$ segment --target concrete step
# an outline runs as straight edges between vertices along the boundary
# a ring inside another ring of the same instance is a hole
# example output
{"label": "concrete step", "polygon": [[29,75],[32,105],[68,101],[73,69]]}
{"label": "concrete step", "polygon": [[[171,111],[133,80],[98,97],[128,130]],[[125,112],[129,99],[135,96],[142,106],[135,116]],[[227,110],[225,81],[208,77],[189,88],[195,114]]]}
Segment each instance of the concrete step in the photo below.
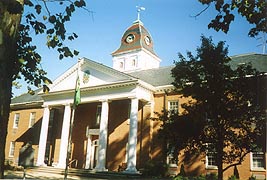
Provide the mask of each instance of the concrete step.
{"label": "concrete step", "polygon": [[[68,175],[74,176],[89,177],[97,178],[114,179],[137,179],[141,178],[141,174],[134,174],[122,172],[113,172],[111,171],[97,172],[93,170],[81,169],[69,168],[68,171]],[[63,169],[52,167],[46,166],[48,167],[33,167],[26,170],[30,172],[36,173],[40,172],[57,174],[64,175],[65,171],[65,169]]]}

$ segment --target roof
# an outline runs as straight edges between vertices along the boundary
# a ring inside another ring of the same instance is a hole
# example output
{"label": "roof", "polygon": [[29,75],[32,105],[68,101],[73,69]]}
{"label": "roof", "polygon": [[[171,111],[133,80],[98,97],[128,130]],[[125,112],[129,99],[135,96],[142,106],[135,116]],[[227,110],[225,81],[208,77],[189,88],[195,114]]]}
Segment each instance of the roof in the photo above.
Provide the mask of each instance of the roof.
{"label": "roof", "polygon": [[[174,69],[174,65],[172,66],[168,66],[157,68],[145,70],[137,71],[129,73],[128,74],[130,79],[130,76],[137,78],[153,86],[157,87],[162,86],[171,85],[174,79],[173,78],[171,74],[171,71],[173,67]],[[230,63],[233,68],[240,64],[251,62],[253,67],[257,69],[258,71],[263,72],[267,72],[267,54],[258,54],[253,53],[249,54],[246,54],[234,56],[231,56],[232,60]],[[34,95],[31,95],[27,93],[21,95],[12,99],[11,104],[19,104],[31,102],[43,102],[42,98],[38,95],[38,92],[42,90],[41,89],[37,89]],[[107,68],[112,71],[116,71],[117,73],[117,70],[110,68],[106,66],[90,60],[89,62],[98,64],[100,66]],[[118,71],[118,73],[125,74],[123,73],[122,73]],[[124,75],[127,76],[127,74]]]}
{"label": "roof", "polygon": [[137,71],[129,73],[129,75],[133,76],[154,86],[160,86],[171,85],[174,79],[172,77],[171,73],[171,69],[175,67],[173,66],[166,66],[164,67],[163,67],[151,69],[139,71]]}
{"label": "roof", "polygon": [[[126,30],[121,39],[121,44],[119,48],[111,54],[114,56],[118,54],[125,53],[135,50],[139,50],[144,49],[148,50],[149,52],[157,56],[153,48],[153,42],[152,38],[150,34],[147,30],[143,25],[143,23],[140,20],[134,21],[132,25]],[[127,41],[127,37],[132,36],[131,41]]]}
{"label": "roof", "polygon": [[34,95],[28,94],[30,93],[25,93],[13,98],[11,101],[11,104],[15,105],[16,104],[20,104],[24,103],[22,104],[37,102],[43,102],[43,99],[38,94],[42,89],[40,88],[34,91]]}
{"label": "roof", "polygon": [[260,54],[252,53],[250,54],[245,54],[233,56],[231,57],[232,61],[230,61],[230,65],[234,68],[236,68],[238,65],[246,63],[251,63],[254,68],[261,72],[267,72],[267,54]]}

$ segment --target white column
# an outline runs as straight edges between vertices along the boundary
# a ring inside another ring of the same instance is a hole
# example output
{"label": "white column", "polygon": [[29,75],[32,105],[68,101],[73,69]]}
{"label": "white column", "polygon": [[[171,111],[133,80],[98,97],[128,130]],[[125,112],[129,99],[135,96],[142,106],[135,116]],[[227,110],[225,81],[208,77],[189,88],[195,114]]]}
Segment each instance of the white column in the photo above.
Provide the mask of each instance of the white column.
{"label": "white column", "polygon": [[38,155],[37,159],[36,166],[45,166],[46,164],[44,162],[46,147],[47,137],[48,131],[49,119],[50,115],[50,111],[48,106],[45,106],[44,109],[42,122],[40,136],[39,142]]}
{"label": "white column", "polygon": [[96,166],[95,169],[97,171],[107,171],[106,166],[105,168],[106,160],[106,152],[107,146],[108,128],[108,115],[109,107],[108,102],[107,100],[103,100],[102,103],[101,117],[100,124],[99,141],[98,157],[98,161]]}
{"label": "white column", "polygon": [[92,144],[91,135],[88,135],[87,148],[86,158],[85,169],[89,169],[90,168],[91,156],[92,148]]}
{"label": "white column", "polygon": [[71,108],[70,104],[67,104],[65,105],[64,114],[62,127],[61,136],[60,147],[59,160],[57,166],[59,168],[65,168],[66,166],[66,161],[68,145],[69,130],[70,124],[71,112]]}
{"label": "white column", "polygon": [[127,162],[127,168],[125,171],[125,172],[130,173],[137,173],[136,164],[136,159],[137,153],[136,155],[137,137],[138,118],[138,100],[137,98],[133,98],[132,100],[131,98],[131,103],[130,118],[129,135],[128,139],[128,143]]}

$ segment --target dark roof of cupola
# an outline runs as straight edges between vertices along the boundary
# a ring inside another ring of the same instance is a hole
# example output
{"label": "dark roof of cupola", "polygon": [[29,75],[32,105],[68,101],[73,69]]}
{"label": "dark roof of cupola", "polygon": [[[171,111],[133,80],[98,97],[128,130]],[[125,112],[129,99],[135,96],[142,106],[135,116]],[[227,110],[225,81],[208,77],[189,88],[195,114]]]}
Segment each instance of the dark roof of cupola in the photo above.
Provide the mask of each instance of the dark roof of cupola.
{"label": "dark roof of cupola", "polygon": [[[135,20],[132,25],[126,30],[121,39],[121,44],[119,48],[111,54],[114,56],[115,55],[126,53],[133,51],[144,49],[157,56],[153,48],[153,42],[152,38],[150,34],[146,29],[143,24],[140,20]],[[130,39],[130,40],[128,39],[129,37]]]}

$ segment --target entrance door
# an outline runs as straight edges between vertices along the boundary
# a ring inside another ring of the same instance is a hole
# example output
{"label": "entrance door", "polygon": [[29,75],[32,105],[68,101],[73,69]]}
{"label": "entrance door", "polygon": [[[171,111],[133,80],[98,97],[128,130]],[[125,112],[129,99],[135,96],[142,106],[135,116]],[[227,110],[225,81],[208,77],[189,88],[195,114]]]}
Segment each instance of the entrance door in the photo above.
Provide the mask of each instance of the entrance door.
{"label": "entrance door", "polygon": [[97,139],[95,140],[93,140],[92,145],[91,160],[91,164],[90,162],[91,166],[92,169],[95,168],[96,164],[97,165],[98,156],[98,152],[99,140]]}

